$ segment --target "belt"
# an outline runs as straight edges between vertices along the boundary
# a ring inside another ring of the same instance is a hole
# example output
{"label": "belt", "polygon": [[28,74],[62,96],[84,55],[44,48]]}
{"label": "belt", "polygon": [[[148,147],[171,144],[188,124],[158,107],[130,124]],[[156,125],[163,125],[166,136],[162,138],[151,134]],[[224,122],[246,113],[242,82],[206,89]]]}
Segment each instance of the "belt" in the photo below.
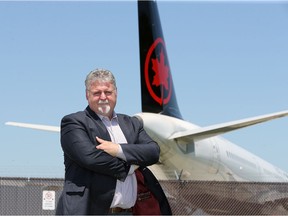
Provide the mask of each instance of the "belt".
{"label": "belt", "polygon": [[132,212],[132,208],[124,209],[123,209],[119,207],[114,207],[116,208],[110,208],[109,211],[110,214],[113,213],[111,214],[116,213],[123,213],[128,212],[126,213],[131,212]]}

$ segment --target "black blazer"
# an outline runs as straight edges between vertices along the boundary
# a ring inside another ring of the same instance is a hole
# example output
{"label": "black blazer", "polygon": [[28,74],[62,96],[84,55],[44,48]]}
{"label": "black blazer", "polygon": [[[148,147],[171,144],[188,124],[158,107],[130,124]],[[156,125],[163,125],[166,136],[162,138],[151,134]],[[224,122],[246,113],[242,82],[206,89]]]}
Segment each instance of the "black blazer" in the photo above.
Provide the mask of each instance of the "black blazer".
{"label": "black blazer", "polygon": [[[149,137],[143,128],[143,124],[136,118],[121,114],[117,114],[120,126],[127,140],[127,144],[121,145],[127,161],[114,157],[103,151],[95,148],[98,144],[95,137],[97,136],[105,140],[111,140],[109,133],[101,120],[88,106],[84,111],[71,114],[64,117],[61,122],[61,145],[64,153],[65,175],[64,187],[57,206],[56,214],[75,214],[79,215],[96,214],[107,214],[109,210],[114,195],[116,184],[116,180],[124,181],[128,174],[130,168],[130,164],[135,164],[144,167],[151,165],[158,162],[160,150],[158,144]],[[165,196],[158,182],[155,177],[152,184],[156,193],[163,194],[159,196]]]}

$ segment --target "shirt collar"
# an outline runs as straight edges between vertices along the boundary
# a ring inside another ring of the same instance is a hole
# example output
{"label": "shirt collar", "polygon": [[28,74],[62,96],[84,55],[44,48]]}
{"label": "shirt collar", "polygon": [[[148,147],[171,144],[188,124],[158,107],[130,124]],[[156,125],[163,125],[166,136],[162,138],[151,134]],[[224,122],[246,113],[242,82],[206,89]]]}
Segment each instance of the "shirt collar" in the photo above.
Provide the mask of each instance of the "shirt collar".
{"label": "shirt collar", "polygon": [[[95,113],[97,114],[95,115],[99,115],[97,116],[103,121],[104,120],[108,121],[106,120],[110,121],[110,119],[106,116],[104,116],[100,114]],[[116,113],[115,114],[115,110],[114,112],[113,110],[112,117],[111,121],[115,119],[117,121],[118,121],[118,117]]]}

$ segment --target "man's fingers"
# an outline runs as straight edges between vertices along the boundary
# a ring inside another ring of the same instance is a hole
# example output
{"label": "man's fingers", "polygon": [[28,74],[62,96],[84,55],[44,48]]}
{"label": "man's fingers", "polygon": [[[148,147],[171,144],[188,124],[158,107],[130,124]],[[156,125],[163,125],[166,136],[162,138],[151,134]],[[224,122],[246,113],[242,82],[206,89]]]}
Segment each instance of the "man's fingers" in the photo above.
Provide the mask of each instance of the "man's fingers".
{"label": "man's fingers", "polygon": [[95,149],[103,149],[101,144],[99,145],[94,146],[97,148]]}
{"label": "man's fingers", "polygon": [[101,143],[104,141],[104,140],[96,136],[96,140]]}

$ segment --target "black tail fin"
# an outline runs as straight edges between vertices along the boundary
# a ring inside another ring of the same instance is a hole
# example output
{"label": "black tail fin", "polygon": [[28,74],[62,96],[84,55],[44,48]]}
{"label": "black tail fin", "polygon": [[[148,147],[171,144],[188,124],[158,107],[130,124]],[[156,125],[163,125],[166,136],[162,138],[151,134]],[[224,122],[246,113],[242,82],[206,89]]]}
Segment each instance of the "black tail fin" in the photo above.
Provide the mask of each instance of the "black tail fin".
{"label": "black tail fin", "polygon": [[148,112],[159,113],[182,119],[182,117],[178,106],[174,89],[172,77],[165,45],[164,37],[163,37],[161,24],[158,12],[156,1],[144,1],[138,0],[138,18],[139,32],[140,54],[141,80],[142,108],[142,112]]}

